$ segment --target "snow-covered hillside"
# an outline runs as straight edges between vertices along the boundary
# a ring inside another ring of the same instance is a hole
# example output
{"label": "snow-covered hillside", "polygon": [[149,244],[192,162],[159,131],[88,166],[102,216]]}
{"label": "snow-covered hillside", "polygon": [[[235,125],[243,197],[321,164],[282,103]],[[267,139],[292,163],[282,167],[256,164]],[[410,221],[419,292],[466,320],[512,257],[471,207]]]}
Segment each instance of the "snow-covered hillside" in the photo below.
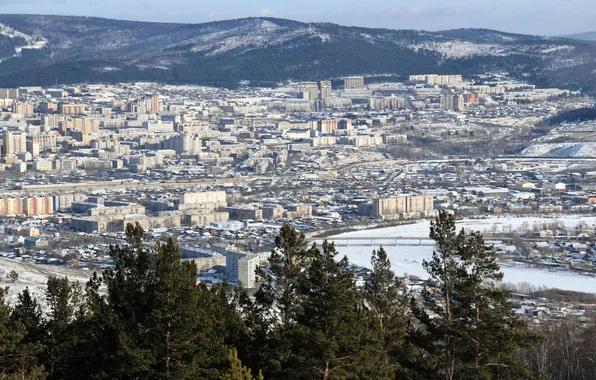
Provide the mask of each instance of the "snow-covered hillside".
{"label": "snow-covered hillside", "polygon": [[[78,269],[72,269],[58,266],[34,264],[6,258],[0,258],[0,288],[9,287],[6,299],[7,303],[14,304],[17,300],[17,295],[27,287],[35,297],[42,302],[45,298],[45,290],[48,277],[52,276],[61,278],[68,277],[71,281],[80,283],[83,287],[91,276],[91,272]],[[12,271],[18,272],[18,280],[15,282],[8,281],[7,276]]]}
{"label": "snow-covered hillside", "polygon": [[0,62],[4,61],[11,58],[20,57],[23,49],[41,49],[46,46],[47,42],[43,37],[35,37],[21,32],[7,25],[0,23],[0,37],[3,37],[9,40],[14,49],[14,54],[10,53],[8,55],[0,56]]}
{"label": "snow-covered hillside", "polygon": [[[553,86],[573,84],[584,89],[593,86],[592,76],[596,77],[596,45],[574,40],[517,35],[490,30],[472,29],[436,32],[348,27],[326,23],[308,23],[272,18],[249,18],[194,24],[140,22],[86,17],[0,14],[0,60],[0,86],[39,85],[51,80],[108,81],[146,80],[203,83],[223,82],[227,85],[243,80],[271,83],[286,79],[309,80],[367,74],[376,75],[388,73],[395,76],[442,71],[466,72],[471,75],[495,71],[505,71],[522,76],[529,72],[547,76],[546,80]],[[557,71],[579,64],[586,73],[569,78],[570,74],[555,75]],[[576,83],[579,76],[584,83]]]}
{"label": "snow-covered hillside", "polygon": [[521,154],[524,156],[533,157],[573,157],[596,158],[596,142],[587,142],[585,143],[554,143],[538,144],[532,145],[523,150]]}

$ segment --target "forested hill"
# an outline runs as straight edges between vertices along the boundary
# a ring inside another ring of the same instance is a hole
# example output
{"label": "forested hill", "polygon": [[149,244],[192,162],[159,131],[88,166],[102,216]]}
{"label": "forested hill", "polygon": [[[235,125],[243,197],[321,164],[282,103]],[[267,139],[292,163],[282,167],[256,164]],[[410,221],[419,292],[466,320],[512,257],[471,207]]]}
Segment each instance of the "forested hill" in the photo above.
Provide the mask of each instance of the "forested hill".
{"label": "forested hill", "polygon": [[531,80],[542,86],[555,86],[593,91],[596,87],[596,43],[566,38],[550,38],[506,33],[483,29],[463,29],[435,32],[348,27],[326,23],[309,24],[288,20],[269,18],[251,18],[196,24],[152,23],[83,17],[30,15],[0,15],[0,86],[43,85],[62,83],[111,81],[160,81],[170,83],[192,83],[234,86],[241,80],[249,80],[257,84],[269,84],[288,79],[300,80],[334,78],[352,74],[405,76],[418,73],[457,73],[472,75],[493,71],[505,72]]}

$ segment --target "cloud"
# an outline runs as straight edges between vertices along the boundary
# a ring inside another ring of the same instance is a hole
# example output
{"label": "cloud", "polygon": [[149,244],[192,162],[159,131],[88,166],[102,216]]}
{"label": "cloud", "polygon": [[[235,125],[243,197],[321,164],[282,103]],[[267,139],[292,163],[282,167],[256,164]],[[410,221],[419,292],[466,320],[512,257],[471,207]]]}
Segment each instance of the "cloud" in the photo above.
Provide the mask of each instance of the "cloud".
{"label": "cloud", "polygon": [[396,14],[401,16],[408,15],[420,15],[428,11],[426,8],[422,7],[408,7],[396,6],[389,9],[389,13]]}
{"label": "cloud", "polygon": [[273,10],[266,8],[258,10],[258,14],[261,16],[270,16],[274,14],[275,12]]}

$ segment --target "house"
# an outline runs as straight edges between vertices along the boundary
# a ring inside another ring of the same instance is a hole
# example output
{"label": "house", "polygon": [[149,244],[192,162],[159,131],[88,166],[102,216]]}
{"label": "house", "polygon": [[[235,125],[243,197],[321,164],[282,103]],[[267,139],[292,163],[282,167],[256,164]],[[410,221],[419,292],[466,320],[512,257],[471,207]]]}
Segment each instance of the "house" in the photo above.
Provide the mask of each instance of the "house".
{"label": "house", "polygon": [[24,244],[25,248],[32,249],[47,248],[49,245],[48,241],[43,239],[39,237],[29,237],[24,239]]}

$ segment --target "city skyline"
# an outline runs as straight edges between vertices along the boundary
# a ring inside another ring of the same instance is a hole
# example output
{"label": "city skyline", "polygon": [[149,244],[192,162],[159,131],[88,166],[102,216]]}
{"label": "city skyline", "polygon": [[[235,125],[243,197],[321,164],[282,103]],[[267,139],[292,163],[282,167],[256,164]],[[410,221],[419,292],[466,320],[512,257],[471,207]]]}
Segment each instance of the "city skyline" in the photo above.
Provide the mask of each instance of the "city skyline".
{"label": "city skyline", "polygon": [[573,0],[562,4],[553,0],[542,1],[540,9],[530,0],[513,1],[509,0],[494,4],[482,4],[465,0],[455,0],[446,5],[435,0],[424,0],[417,2],[415,6],[405,2],[377,1],[374,7],[364,7],[356,1],[330,1],[323,5],[313,0],[306,0],[301,3],[275,2],[270,0],[241,2],[234,0],[224,6],[214,4],[198,7],[187,0],[175,0],[165,3],[155,0],[131,1],[123,2],[114,0],[78,2],[67,0],[52,2],[48,0],[28,0],[22,1],[4,0],[2,13],[50,14],[102,17],[143,21],[198,23],[247,17],[274,17],[309,22],[330,22],[344,25],[398,29],[440,30],[462,28],[487,28],[510,32],[554,36],[594,31],[591,15],[596,11],[596,5],[583,0]]}

